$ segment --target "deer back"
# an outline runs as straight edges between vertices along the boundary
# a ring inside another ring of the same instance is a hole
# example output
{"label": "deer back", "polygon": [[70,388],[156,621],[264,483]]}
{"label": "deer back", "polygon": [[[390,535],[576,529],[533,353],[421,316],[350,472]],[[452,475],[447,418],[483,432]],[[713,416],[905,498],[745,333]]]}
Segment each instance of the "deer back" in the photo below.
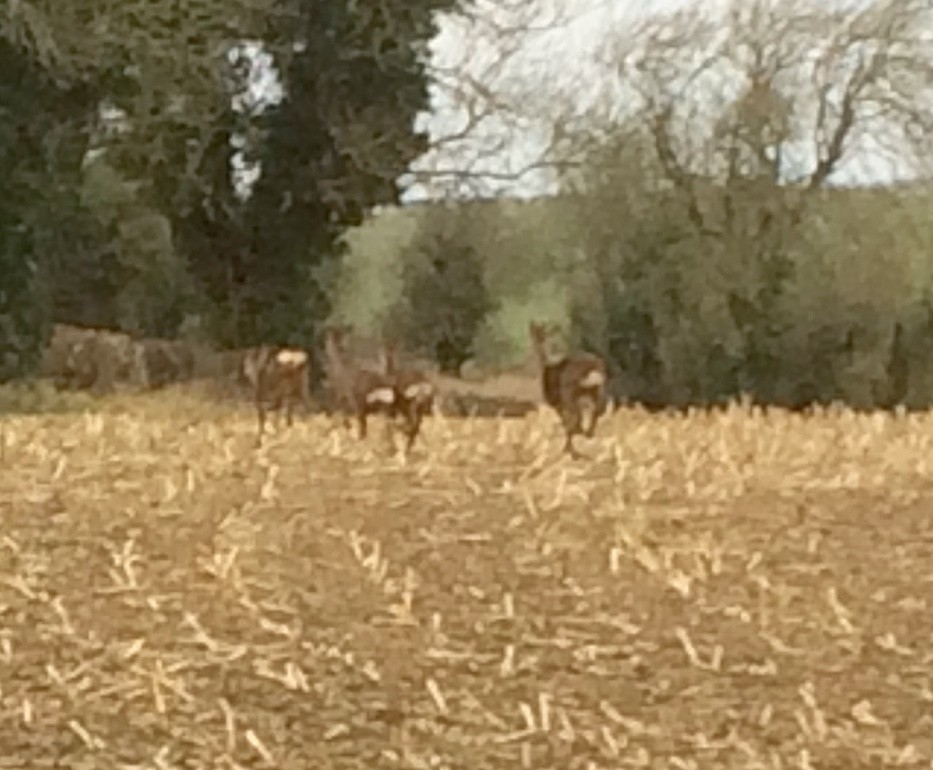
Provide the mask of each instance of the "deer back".
{"label": "deer back", "polygon": [[307,389],[307,371],[309,364],[309,358],[306,351],[295,348],[276,348],[269,346],[263,346],[247,351],[244,357],[243,366],[244,375],[254,388],[258,399],[275,396],[286,392],[297,395],[304,395]]}
{"label": "deer back", "polygon": [[586,395],[600,400],[605,390],[607,379],[607,371],[605,363],[597,356],[586,353],[575,353],[546,364],[542,371],[542,386],[545,402],[557,408],[567,406],[566,401]]}
{"label": "deer back", "polygon": [[607,368],[604,362],[600,357],[587,353],[576,353],[565,358],[563,362],[563,370],[561,376],[563,390],[577,396],[586,393],[598,397],[605,389],[607,382]]}
{"label": "deer back", "polygon": [[396,394],[396,398],[401,405],[415,405],[422,411],[430,410],[436,394],[436,389],[430,378],[422,371],[416,367],[408,366],[399,366],[398,362],[397,347],[394,343],[389,343],[382,346],[381,355],[383,370],[391,380]]}

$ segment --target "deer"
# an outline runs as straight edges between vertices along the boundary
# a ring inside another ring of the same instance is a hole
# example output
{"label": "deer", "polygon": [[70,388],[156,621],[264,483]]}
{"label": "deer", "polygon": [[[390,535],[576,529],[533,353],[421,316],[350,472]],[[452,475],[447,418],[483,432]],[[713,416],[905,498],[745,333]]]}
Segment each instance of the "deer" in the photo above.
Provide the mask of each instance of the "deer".
{"label": "deer", "polygon": [[368,416],[378,413],[391,416],[395,406],[395,392],[392,379],[383,373],[355,365],[347,361],[344,350],[345,336],[352,329],[348,326],[330,326],[325,329],[325,358],[328,380],[335,406],[344,413],[344,426],[350,429],[350,415],[355,415],[359,429],[359,439],[366,439]]}
{"label": "deer", "polygon": [[[580,434],[590,438],[594,435],[597,422],[606,405],[607,365],[601,357],[585,352],[572,352],[553,360],[548,357],[547,346],[548,334],[554,328],[537,322],[530,322],[529,329],[532,346],[539,367],[544,401],[560,415],[565,433],[564,452],[575,458],[582,457],[573,444],[574,437]],[[584,426],[584,418],[587,414],[589,418]]]}
{"label": "deer", "polygon": [[305,349],[264,345],[246,351],[241,366],[241,372],[252,387],[258,418],[258,430],[257,445],[261,444],[265,428],[267,407],[278,410],[284,405],[286,422],[289,427],[293,424],[293,406],[298,402],[306,404],[308,400],[308,380],[309,356]]}
{"label": "deer", "polygon": [[383,370],[392,383],[395,396],[395,403],[393,411],[393,417],[400,420],[406,437],[405,454],[410,452],[419,434],[424,417],[432,411],[436,395],[435,386],[424,372],[414,368],[399,368],[397,364],[397,349],[394,343],[383,344],[381,353]]}

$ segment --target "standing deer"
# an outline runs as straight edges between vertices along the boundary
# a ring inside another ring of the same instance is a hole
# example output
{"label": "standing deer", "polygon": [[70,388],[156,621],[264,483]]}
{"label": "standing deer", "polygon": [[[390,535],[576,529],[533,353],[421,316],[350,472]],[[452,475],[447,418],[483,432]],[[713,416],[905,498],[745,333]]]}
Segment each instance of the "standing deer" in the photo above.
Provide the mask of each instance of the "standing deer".
{"label": "standing deer", "polygon": [[395,344],[387,344],[382,349],[383,369],[392,382],[395,395],[394,417],[401,418],[406,439],[405,453],[410,451],[419,433],[423,419],[433,408],[436,392],[433,384],[424,372],[410,368],[397,368],[396,349]]}
{"label": "standing deer", "polygon": [[308,403],[308,377],[309,357],[307,352],[296,348],[261,346],[247,351],[242,362],[242,373],[253,388],[258,417],[258,433],[257,444],[261,444],[265,425],[267,407],[277,410],[285,405],[287,426],[291,426],[293,421],[293,407],[296,402]]}
{"label": "standing deer", "polygon": [[350,415],[355,415],[359,428],[359,438],[364,439],[367,434],[367,419],[372,414],[381,413],[391,416],[395,405],[395,392],[391,379],[384,374],[348,363],[344,353],[344,339],[350,327],[332,327],[325,328],[325,356],[327,375],[332,396],[337,408],[344,412],[344,426],[350,427]]}
{"label": "standing deer", "polygon": [[[582,434],[589,438],[593,436],[600,413],[604,410],[606,402],[607,366],[599,356],[583,352],[574,352],[550,361],[546,347],[549,327],[532,321],[529,328],[532,345],[541,373],[543,395],[546,403],[557,411],[560,416],[566,436],[563,450],[575,458],[581,457],[573,445],[573,436]],[[589,419],[584,428],[584,418],[588,413]]]}

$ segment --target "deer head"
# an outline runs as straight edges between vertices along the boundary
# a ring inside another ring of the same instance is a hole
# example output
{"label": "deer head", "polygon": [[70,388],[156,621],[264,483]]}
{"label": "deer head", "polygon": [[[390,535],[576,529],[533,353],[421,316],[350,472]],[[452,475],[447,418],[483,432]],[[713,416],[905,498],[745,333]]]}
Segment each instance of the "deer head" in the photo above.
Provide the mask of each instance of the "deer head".
{"label": "deer head", "polygon": [[556,327],[552,324],[531,321],[529,324],[529,332],[535,357],[542,368],[547,366],[550,360],[550,356],[547,347],[549,336],[554,333]]}
{"label": "deer head", "polygon": [[324,342],[325,352],[328,359],[332,364],[339,367],[343,367],[343,357],[345,341],[351,330],[350,325],[330,325],[324,328]]}
{"label": "deer head", "polygon": [[393,342],[386,342],[381,346],[379,355],[380,363],[380,367],[383,373],[390,376],[396,372],[397,368],[397,345]]}
{"label": "deer head", "polygon": [[241,375],[251,387],[257,387],[262,370],[265,368],[269,355],[269,350],[265,345],[246,351],[241,363]]}

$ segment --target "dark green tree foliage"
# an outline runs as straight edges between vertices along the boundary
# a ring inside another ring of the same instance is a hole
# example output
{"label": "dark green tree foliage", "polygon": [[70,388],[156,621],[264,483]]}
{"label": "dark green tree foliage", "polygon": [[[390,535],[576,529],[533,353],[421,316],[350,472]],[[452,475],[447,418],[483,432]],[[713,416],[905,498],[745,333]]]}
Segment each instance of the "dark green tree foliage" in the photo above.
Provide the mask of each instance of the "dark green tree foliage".
{"label": "dark green tree foliage", "polygon": [[191,276],[205,304],[211,335],[220,347],[236,347],[244,340],[254,337],[249,311],[253,308],[243,306],[250,293],[250,272],[247,268],[248,239],[243,202],[237,197],[231,168],[232,138],[243,123],[232,109],[219,118],[209,142],[203,149],[197,175],[203,180],[205,191],[201,199],[179,214],[175,224],[179,240],[183,244]]}
{"label": "dark green tree foliage", "polygon": [[[49,334],[49,313],[40,272],[30,246],[30,235],[9,208],[0,208],[0,383],[31,374],[36,367]],[[0,195],[6,194],[6,190],[0,190]]]}
{"label": "dark green tree foliage", "polygon": [[482,255],[477,252],[476,221],[471,221],[468,211],[432,210],[424,219],[407,254],[403,258],[403,300],[394,311],[391,332],[402,339],[411,350],[434,360],[445,373],[458,374],[462,364],[472,357],[474,338],[481,324],[492,309],[492,302],[484,280]]}
{"label": "dark green tree foliage", "polygon": [[[232,39],[255,36],[251,23],[258,11],[254,4],[232,0],[208,0],[108,3],[78,0],[33,0],[10,8],[11,13],[0,18],[0,36],[10,41],[21,64],[54,79],[55,99],[46,99],[42,87],[16,80],[15,69],[4,66],[1,77],[20,84],[29,101],[32,136],[43,137],[43,155],[57,164],[54,178],[47,176],[34,188],[42,192],[25,207],[33,220],[31,249],[43,256],[39,277],[47,284],[54,320],[68,323],[113,326],[150,334],[173,335],[192,304],[192,292],[182,255],[174,250],[174,224],[205,192],[199,157],[214,129],[215,118],[229,105],[229,95],[218,84],[218,59]],[[125,117],[118,130],[98,115],[98,106],[117,107]],[[101,164],[112,172],[112,183],[101,185],[88,179]],[[97,201],[87,201],[88,182],[95,186]],[[121,187],[133,190],[114,206]],[[98,159],[88,165],[87,148],[93,148]]]}
{"label": "dark green tree foliage", "polygon": [[244,242],[239,253],[219,257],[235,261],[241,317],[249,322],[239,328],[244,342],[271,341],[310,344],[317,323],[329,313],[328,294],[343,232],[361,222],[365,213],[375,205],[398,203],[397,180],[427,147],[427,137],[412,130],[416,115],[429,106],[426,69],[427,43],[435,32],[433,10],[453,5],[453,0],[390,0],[380,3],[357,3],[346,0],[301,0],[281,4],[270,44],[282,69],[286,97],[259,122],[263,137],[254,153],[263,170],[243,213]]}
{"label": "dark green tree foliage", "polygon": [[65,241],[55,235],[53,223],[59,217],[65,234],[75,205],[74,186],[61,176],[62,159],[80,157],[80,132],[76,133],[72,116],[87,115],[89,102],[83,90],[62,88],[28,57],[4,40],[0,40],[0,381],[33,374],[51,329],[51,308],[47,286],[46,253],[57,244],[63,247]]}

